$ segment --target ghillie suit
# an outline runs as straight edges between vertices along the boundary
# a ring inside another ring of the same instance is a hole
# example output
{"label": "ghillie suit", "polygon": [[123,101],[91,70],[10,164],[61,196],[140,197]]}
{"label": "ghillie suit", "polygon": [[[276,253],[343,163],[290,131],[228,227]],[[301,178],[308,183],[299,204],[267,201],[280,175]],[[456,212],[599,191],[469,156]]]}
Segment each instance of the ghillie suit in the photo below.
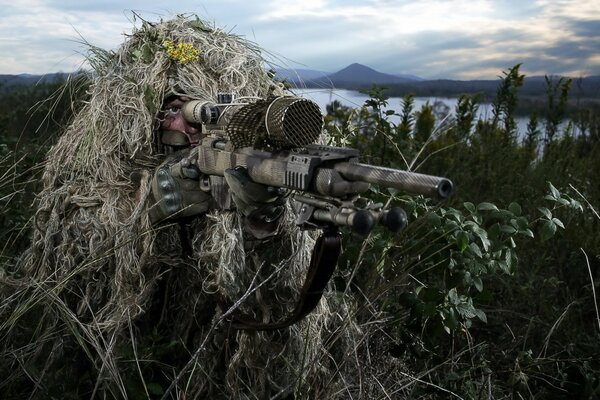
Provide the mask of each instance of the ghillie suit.
{"label": "ghillie suit", "polygon": [[4,346],[0,368],[4,374],[1,391],[9,398],[30,395],[35,398],[151,398],[267,398],[272,397],[321,398],[346,397],[336,382],[343,369],[336,354],[346,354],[343,344],[355,330],[324,298],[312,314],[292,327],[270,332],[237,331],[229,325],[216,299],[223,296],[244,312],[263,322],[278,321],[294,309],[315,238],[295,228],[291,208],[285,213],[277,236],[265,241],[248,241],[236,211],[215,211],[193,220],[152,225],[149,217],[151,177],[167,152],[156,137],[157,119],[164,99],[173,92],[215,101],[219,92],[235,92],[240,96],[266,96],[283,93],[283,88],[267,74],[259,50],[244,40],[211,27],[194,18],[181,17],[154,24],[144,22],[115,53],[92,48],[90,62],[94,71],[88,99],[47,157],[42,190],[38,197],[32,244],[11,278],[3,278],[1,333]]}

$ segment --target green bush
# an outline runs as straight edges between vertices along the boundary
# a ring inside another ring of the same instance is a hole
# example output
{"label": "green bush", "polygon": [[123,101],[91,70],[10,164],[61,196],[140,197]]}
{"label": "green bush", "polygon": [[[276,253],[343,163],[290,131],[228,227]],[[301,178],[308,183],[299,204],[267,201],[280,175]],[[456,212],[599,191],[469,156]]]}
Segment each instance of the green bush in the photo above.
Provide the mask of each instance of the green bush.
{"label": "green bush", "polygon": [[[419,172],[450,177],[457,186],[452,198],[439,205],[418,197],[376,192],[376,200],[402,206],[410,217],[409,227],[398,236],[377,231],[365,243],[352,237],[348,240],[340,267],[352,278],[337,286],[354,290],[363,300],[359,310],[384,309],[390,354],[405,360],[412,371],[423,371],[421,377],[436,385],[418,385],[414,395],[440,394],[441,387],[465,398],[597,398],[600,394],[600,317],[595,313],[597,302],[594,290],[600,273],[600,217],[597,212],[600,201],[600,187],[596,176],[600,167],[597,113],[590,111],[567,112],[570,81],[547,79],[548,103],[541,114],[533,113],[527,131],[518,136],[513,119],[523,78],[518,65],[505,72],[498,85],[490,120],[476,120],[478,96],[460,96],[454,115],[442,121],[428,103],[420,110],[412,110],[412,95],[403,98],[400,114],[390,109],[383,88],[375,88],[368,93],[373,97],[357,110],[338,108],[326,118],[326,125],[336,143],[359,148],[366,162],[404,169],[419,167]],[[586,121],[566,121],[567,115],[585,116]],[[571,127],[582,126],[577,136]],[[398,124],[391,122],[390,116],[398,117]],[[361,318],[369,320],[369,310]]]}

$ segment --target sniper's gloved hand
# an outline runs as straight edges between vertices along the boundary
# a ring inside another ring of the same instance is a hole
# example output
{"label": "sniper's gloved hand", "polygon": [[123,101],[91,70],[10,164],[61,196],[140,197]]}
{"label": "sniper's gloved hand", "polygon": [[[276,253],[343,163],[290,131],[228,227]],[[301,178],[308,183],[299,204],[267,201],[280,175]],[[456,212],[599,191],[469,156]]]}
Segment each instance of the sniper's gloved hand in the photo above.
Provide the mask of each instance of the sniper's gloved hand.
{"label": "sniper's gloved hand", "polygon": [[287,194],[287,190],[282,188],[276,188],[253,182],[249,176],[246,169],[241,167],[233,169],[228,169],[224,171],[224,176],[237,209],[245,218],[245,224],[246,230],[258,239],[263,239],[275,234],[277,230],[279,220],[285,209],[285,203]]}
{"label": "sniper's gloved hand", "polygon": [[206,212],[214,206],[210,192],[201,189],[200,180],[201,175],[199,170],[190,154],[190,149],[186,149],[169,156],[166,161],[157,168],[152,180],[152,193],[154,200],[150,210],[151,219],[153,223],[167,219],[176,219],[198,215]]}

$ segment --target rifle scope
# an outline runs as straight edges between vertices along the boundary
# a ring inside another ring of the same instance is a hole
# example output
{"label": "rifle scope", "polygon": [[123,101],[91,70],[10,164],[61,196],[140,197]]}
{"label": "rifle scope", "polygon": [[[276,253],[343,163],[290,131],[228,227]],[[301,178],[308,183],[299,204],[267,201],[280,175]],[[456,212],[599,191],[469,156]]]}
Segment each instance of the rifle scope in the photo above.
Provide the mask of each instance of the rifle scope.
{"label": "rifle scope", "polygon": [[189,122],[203,124],[209,130],[214,129],[224,131],[236,148],[260,146],[266,144],[279,149],[287,149],[300,148],[317,141],[323,127],[323,117],[317,104],[309,100],[292,96],[285,96],[266,99],[260,99],[250,103],[228,103],[218,104],[200,100],[189,101],[182,108],[183,117]]}

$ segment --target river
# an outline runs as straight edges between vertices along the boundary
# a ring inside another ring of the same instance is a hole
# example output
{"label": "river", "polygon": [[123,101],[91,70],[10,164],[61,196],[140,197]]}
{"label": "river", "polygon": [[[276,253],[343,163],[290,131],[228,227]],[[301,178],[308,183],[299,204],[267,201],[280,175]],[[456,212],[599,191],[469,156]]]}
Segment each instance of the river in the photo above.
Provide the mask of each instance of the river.
{"label": "river", "polygon": [[[368,95],[355,91],[343,89],[293,89],[294,94],[313,101],[318,104],[324,114],[326,111],[326,106],[336,99],[343,105],[355,108],[362,106],[369,97]],[[414,110],[417,111],[427,102],[432,105],[437,101],[441,101],[449,107],[449,112],[454,113],[458,98],[414,97]],[[492,107],[490,103],[480,103],[478,111],[478,119],[487,119],[492,117]],[[388,104],[387,109],[395,110],[399,114],[402,109],[402,97],[391,97],[387,100]],[[527,130],[527,124],[529,119],[526,117],[517,117],[515,119],[520,137],[524,136]],[[391,122],[399,122],[399,117],[392,115]]]}

